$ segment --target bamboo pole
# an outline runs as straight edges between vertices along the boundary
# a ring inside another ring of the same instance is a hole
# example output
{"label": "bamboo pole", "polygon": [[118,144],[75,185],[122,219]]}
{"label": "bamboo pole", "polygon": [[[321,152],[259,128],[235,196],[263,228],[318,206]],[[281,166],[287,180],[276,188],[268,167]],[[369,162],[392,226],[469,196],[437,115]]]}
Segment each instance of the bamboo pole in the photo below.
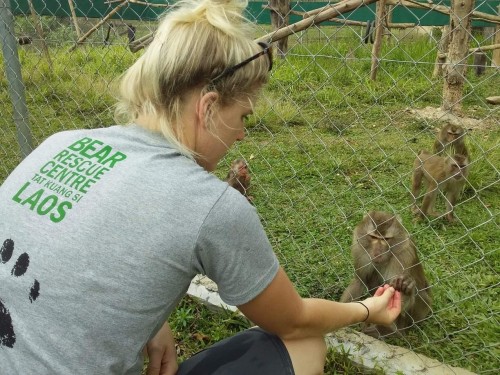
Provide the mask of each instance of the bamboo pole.
{"label": "bamboo pole", "polygon": [[77,46],[84,42],[93,32],[94,32],[109,19],[123,7],[128,4],[129,0],[123,0],[123,2],[117,6],[117,7],[112,10],[98,23],[93,27],[85,34],[76,41],[74,45],[70,48],[70,52],[77,48]]}
{"label": "bamboo pole", "polygon": [[379,64],[379,60],[380,52],[382,44],[382,40],[384,31],[384,26],[386,14],[385,4],[385,0],[379,0],[376,5],[376,11],[375,24],[376,22],[375,31],[375,38],[374,43],[372,49],[372,57],[371,66],[370,79],[374,81],[376,77]]}
{"label": "bamboo pole", "polygon": [[[488,45],[477,47],[470,48],[468,49],[468,53],[482,52],[484,51],[495,50],[499,50],[500,48],[500,44],[491,44],[493,45]],[[441,53],[437,55],[441,58],[446,58],[447,54],[445,53]]]}
{"label": "bamboo pole", "polygon": [[[450,15],[450,8],[446,6],[424,3],[414,0],[387,0],[387,5],[399,5],[411,8],[424,9],[428,9],[436,11],[445,14]],[[471,15],[472,19],[477,19],[487,21],[493,23],[500,24],[500,16],[490,14],[472,10]]]}
{"label": "bamboo pole", "polygon": [[34,25],[39,38],[40,38],[43,52],[52,71],[52,63],[48,48],[44,37],[42,25],[38,15],[33,5],[32,0],[28,0],[28,2]]}
{"label": "bamboo pole", "polygon": [[[340,23],[351,26],[366,26],[367,22],[363,21],[357,21],[345,19],[337,18],[333,18],[328,21],[330,21]],[[414,23],[388,23],[385,25],[389,28],[403,28],[401,29],[414,27],[417,25]]]}
{"label": "bamboo pole", "polygon": [[77,39],[80,39],[81,35],[81,32],[79,27],[73,2],[73,0],[68,0],[69,5],[72,16],[73,21],[75,29],[77,35]]}
{"label": "bamboo pole", "polygon": [[306,29],[310,27],[321,23],[342,14],[353,10],[363,5],[368,5],[376,2],[379,0],[347,0],[336,3],[323,8],[323,11],[310,16],[302,20],[265,35],[255,40],[260,41],[274,42],[290,35]]}

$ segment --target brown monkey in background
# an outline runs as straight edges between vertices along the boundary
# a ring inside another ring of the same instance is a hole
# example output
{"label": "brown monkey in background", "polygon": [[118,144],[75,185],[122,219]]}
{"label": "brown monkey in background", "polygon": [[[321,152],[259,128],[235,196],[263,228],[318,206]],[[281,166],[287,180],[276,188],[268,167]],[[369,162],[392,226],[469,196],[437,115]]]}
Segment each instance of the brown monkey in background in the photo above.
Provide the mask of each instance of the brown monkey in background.
{"label": "brown monkey in background", "polygon": [[391,327],[376,325],[364,325],[363,332],[374,337],[396,333],[403,333],[405,329],[424,319],[430,311],[431,303],[430,287],[426,279],[414,245],[408,233],[401,223],[400,218],[391,213],[380,211],[372,211],[366,215],[354,230],[351,251],[354,263],[355,277],[344,292],[340,300],[342,302],[348,302],[357,300],[367,293],[372,293],[378,287],[387,283],[402,293],[402,311],[400,315]]}
{"label": "brown monkey in background", "polygon": [[[442,191],[446,198],[446,217],[449,222],[454,222],[454,216],[453,209],[464,186],[468,172],[468,160],[466,156],[458,154],[451,156],[441,156],[433,155],[423,149],[414,161],[414,169],[412,179],[413,213],[420,217],[429,216],[441,216],[441,214],[435,211],[436,198],[439,191]],[[426,190],[421,208],[418,207],[417,200],[421,190],[422,179],[425,179]]]}
{"label": "brown monkey in background", "polygon": [[435,141],[433,150],[435,154],[441,155],[445,150],[447,155],[452,155],[459,154],[464,156],[469,157],[468,151],[465,145],[465,131],[460,125],[446,124],[440,131]]}
{"label": "brown monkey in background", "polygon": [[247,200],[251,202],[254,198],[252,196],[248,195],[250,186],[250,182],[251,178],[246,161],[242,158],[234,160],[231,164],[230,169],[226,178],[226,181],[229,185],[237,190],[247,198]]}

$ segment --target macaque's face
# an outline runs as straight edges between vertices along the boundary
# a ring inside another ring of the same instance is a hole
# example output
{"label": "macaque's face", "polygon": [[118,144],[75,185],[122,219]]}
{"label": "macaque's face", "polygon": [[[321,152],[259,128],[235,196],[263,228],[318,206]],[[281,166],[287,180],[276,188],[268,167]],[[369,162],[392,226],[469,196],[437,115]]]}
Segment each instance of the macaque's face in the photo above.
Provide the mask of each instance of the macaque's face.
{"label": "macaque's face", "polygon": [[394,245],[401,241],[398,237],[397,232],[398,227],[396,219],[389,215],[383,214],[373,214],[375,221],[364,218],[364,227],[361,231],[361,235],[357,240],[359,244],[367,253],[374,264],[386,263],[393,254],[391,251]]}
{"label": "macaque's face", "polygon": [[461,156],[455,155],[454,159],[452,159],[451,163],[451,175],[452,175],[454,179],[459,180],[465,177],[466,177],[467,165],[467,160],[465,157]]}
{"label": "macaque's face", "polygon": [[236,171],[238,175],[246,177],[248,174],[248,167],[246,163],[244,162],[240,162],[234,167],[236,167]]}
{"label": "macaque's face", "polygon": [[458,127],[452,126],[448,128],[446,132],[446,141],[449,143],[454,141],[459,138],[462,134],[462,129]]}

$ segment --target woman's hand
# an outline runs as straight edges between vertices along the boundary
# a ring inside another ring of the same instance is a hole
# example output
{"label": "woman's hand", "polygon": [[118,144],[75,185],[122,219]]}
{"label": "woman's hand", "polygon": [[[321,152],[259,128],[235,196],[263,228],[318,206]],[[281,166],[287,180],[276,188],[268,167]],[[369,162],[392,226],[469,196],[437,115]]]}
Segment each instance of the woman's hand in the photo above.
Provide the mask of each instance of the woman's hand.
{"label": "woman's hand", "polygon": [[175,343],[172,332],[167,321],[158,332],[146,345],[144,349],[144,354],[149,357],[149,362],[147,368],[147,375],[175,375],[178,369],[176,348],[175,347]]}
{"label": "woman's hand", "polygon": [[378,288],[373,297],[368,298],[363,301],[369,311],[369,316],[366,322],[371,323],[385,325],[390,325],[399,315],[401,311],[401,293],[387,284]]}

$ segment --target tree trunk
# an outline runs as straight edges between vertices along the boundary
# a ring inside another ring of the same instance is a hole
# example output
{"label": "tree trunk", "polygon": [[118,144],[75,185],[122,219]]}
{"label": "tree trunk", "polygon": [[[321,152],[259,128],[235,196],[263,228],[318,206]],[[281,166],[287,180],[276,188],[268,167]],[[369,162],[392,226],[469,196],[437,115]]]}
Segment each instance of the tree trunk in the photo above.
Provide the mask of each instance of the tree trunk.
{"label": "tree trunk", "polygon": [[385,0],[379,0],[376,5],[376,16],[375,21],[376,25],[375,32],[375,38],[374,43],[372,49],[372,61],[371,66],[370,79],[374,81],[376,78],[379,62],[380,51],[382,46],[382,41],[384,30],[384,26],[386,22],[385,17],[386,17],[385,6]]}
{"label": "tree trunk", "polygon": [[[286,26],[289,24],[290,0],[270,0],[271,12],[271,17],[272,25],[276,31],[277,30]],[[278,55],[282,58],[286,55],[288,48],[288,37],[284,37],[277,42],[278,51]]]}
{"label": "tree trunk", "polygon": [[450,43],[446,61],[443,67],[444,79],[442,110],[454,112],[460,112],[461,108],[462,92],[466,72],[468,55],[472,13],[474,6],[474,0],[452,0],[451,4],[450,25]]}
{"label": "tree trunk", "polygon": [[[493,53],[491,66],[495,67],[500,67],[500,49],[496,49]],[[495,39],[494,44],[500,44],[500,25],[497,24],[496,26]],[[498,11],[499,16],[500,14],[500,6],[499,4]]]}
{"label": "tree trunk", "polygon": [[446,55],[448,51],[450,40],[450,25],[445,25],[442,30],[442,35],[439,43],[433,74],[433,78],[441,77],[443,74],[443,65],[446,61]]}

